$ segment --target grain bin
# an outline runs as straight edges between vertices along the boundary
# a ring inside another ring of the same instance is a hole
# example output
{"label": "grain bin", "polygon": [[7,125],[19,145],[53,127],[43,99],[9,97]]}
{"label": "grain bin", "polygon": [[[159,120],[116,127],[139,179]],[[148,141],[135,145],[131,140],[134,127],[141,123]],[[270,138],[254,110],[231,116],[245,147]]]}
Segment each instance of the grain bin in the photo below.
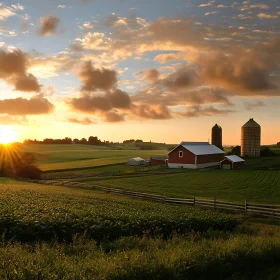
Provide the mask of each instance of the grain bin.
{"label": "grain bin", "polygon": [[243,125],[241,129],[241,156],[258,157],[260,157],[260,153],[261,133],[261,126],[251,118],[248,122]]}
{"label": "grain bin", "polygon": [[222,129],[218,124],[214,124],[216,125],[212,128],[212,133],[211,144],[214,145],[220,149],[223,150],[222,141]]}

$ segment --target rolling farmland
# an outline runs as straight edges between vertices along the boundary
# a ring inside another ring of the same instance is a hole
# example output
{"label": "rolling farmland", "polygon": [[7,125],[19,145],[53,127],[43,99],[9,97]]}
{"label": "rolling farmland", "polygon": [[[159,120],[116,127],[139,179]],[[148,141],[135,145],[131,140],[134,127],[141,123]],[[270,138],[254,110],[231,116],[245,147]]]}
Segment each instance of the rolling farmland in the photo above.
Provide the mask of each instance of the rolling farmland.
{"label": "rolling farmland", "polygon": [[142,192],[147,192],[177,197],[189,197],[193,196],[213,198],[215,197],[218,199],[241,202],[245,199],[252,202],[269,203],[273,203],[280,204],[280,171],[250,170],[233,171],[219,170],[210,170],[206,171],[190,171],[177,174],[155,175],[147,175],[140,178],[138,176],[128,175],[120,177],[114,177],[94,178],[80,179],[81,182],[89,182],[107,187],[112,187]]}
{"label": "rolling farmland", "polygon": [[129,145],[129,149],[124,149],[101,146],[81,145],[70,144],[66,145],[20,145],[17,149],[24,152],[31,152],[35,154],[38,160],[38,164],[41,169],[45,171],[52,170],[75,169],[101,166],[121,163],[125,163],[130,158],[139,156],[145,159],[150,157],[151,154],[158,155],[166,155],[167,150],[142,150],[132,149]]}

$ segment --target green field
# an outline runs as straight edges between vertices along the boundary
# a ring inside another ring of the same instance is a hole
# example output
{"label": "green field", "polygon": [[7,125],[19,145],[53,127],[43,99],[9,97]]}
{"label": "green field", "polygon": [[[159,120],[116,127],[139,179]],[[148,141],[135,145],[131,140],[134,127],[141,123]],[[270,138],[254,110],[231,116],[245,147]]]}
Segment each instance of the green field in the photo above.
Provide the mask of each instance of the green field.
{"label": "green field", "polygon": [[147,202],[105,194],[96,191],[64,187],[39,185],[1,178],[0,201],[0,228],[1,232],[0,253],[0,279],[34,280],[39,279],[95,279],[99,280],[158,279],[174,280],[179,279],[226,279],[231,280],[248,279],[280,279],[280,231],[278,226],[250,224],[240,216],[225,214],[215,211],[209,211],[180,206],[174,206],[151,202]]}
{"label": "green field", "polygon": [[234,170],[230,171],[222,170],[209,170],[205,171],[192,171],[176,174],[136,176],[130,175],[119,177],[87,178],[85,179],[73,179],[74,181],[87,182],[103,186],[130,190],[142,192],[147,192],[177,197],[189,197],[193,196],[222,199],[222,200],[243,202],[246,199],[251,202],[270,203],[280,204],[280,171],[250,170]]}
{"label": "green field", "polygon": [[17,150],[24,152],[29,152],[34,153],[38,161],[38,166],[45,171],[53,170],[76,169],[82,168],[84,169],[89,167],[92,168],[100,166],[122,163],[126,163],[129,158],[134,157],[141,157],[148,160],[153,155],[166,155],[168,150],[141,150],[129,147],[126,149],[115,148],[103,146],[79,145],[72,144],[60,145],[39,145],[18,145]]}

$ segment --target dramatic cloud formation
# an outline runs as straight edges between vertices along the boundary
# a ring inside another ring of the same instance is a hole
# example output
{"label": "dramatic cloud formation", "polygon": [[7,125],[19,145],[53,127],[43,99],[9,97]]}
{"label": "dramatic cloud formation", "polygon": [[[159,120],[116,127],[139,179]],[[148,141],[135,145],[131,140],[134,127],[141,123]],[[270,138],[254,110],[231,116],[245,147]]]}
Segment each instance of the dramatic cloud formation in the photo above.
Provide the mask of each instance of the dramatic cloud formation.
{"label": "dramatic cloud formation", "polygon": [[68,122],[71,122],[72,123],[86,125],[95,124],[95,122],[90,119],[87,117],[83,119],[72,118],[68,118]]}
{"label": "dramatic cloud formation", "polygon": [[107,90],[108,89],[113,88],[117,81],[117,75],[116,71],[107,69],[95,69],[90,61],[88,61],[83,65],[81,70],[79,73],[79,77],[82,83],[82,90],[89,91],[93,91],[97,89]]}
{"label": "dramatic cloud formation", "polygon": [[14,86],[15,90],[30,92],[39,92],[41,87],[38,82],[37,78],[31,74],[27,73],[28,56],[20,50],[16,50],[12,52],[7,52],[0,49],[0,79],[4,80],[8,83]]}
{"label": "dramatic cloud formation", "polygon": [[113,111],[111,112],[106,112],[108,113],[104,114],[105,118],[105,121],[108,122],[123,122],[124,120],[124,115],[120,113]]}
{"label": "dramatic cloud formation", "polygon": [[51,35],[56,33],[60,20],[58,17],[52,16],[48,16],[50,17],[41,18],[40,21],[40,28],[38,32],[40,36],[46,36]]}
{"label": "dramatic cloud formation", "polygon": [[33,115],[44,114],[49,114],[53,112],[54,108],[55,108],[53,104],[49,102],[46,98],[38,97],[33,97],[30,99],[20,98],[10,99],[0,100],[0,114],[5,114],[17,116]]}

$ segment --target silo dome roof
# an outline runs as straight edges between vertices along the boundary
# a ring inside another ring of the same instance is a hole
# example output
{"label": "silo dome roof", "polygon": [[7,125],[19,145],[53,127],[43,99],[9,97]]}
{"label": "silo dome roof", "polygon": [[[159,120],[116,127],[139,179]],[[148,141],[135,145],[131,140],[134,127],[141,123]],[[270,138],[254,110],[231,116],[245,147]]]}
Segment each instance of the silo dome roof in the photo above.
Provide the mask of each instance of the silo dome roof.
{"label": "silo dome roof", "polygon": [[212,129],[222,129],[221,126],[220,126],[217,124],[215,124]]}
{"label": "silo dome roof", "polygon": [[249,121],[245,123],[242,127],[260,127],[260,125],[255,121],[254,120],[252,117],[250,120],[249,118]]}

